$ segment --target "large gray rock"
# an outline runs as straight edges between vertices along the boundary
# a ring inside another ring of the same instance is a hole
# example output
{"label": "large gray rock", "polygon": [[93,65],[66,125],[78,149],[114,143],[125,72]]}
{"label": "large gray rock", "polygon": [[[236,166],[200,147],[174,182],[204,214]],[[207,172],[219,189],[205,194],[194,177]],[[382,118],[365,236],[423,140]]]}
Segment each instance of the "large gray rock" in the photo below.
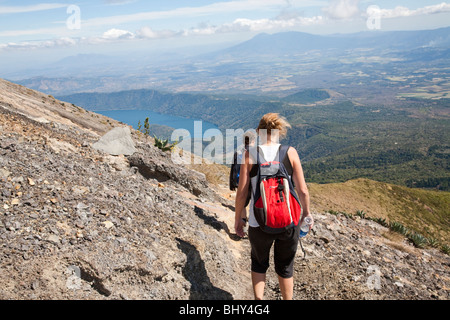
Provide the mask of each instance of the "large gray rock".
{"label": "large gray rock", "polygon": [[130,129],[127,127],[119,127],[115,128],[107,133],[96,143],[93,146],[94,149],[116,156],[120,155],[124,155],[129,156],[135,153],[136,151],[134,143],[132,139]]}
{"label": "large gray rock", "polygon": [[177,165],[172,162],[169,155],[156,148],[147,145],[139,146],[139,151],[128,157],[127,158],[131,167],[137,167],[142,176],[148,179],[155,179],[160,182],[164,183],[170,181],[172,181],[184,187],[196,196],[201,196],[207,199],[220,201],[215,192],[209,187],[204,174],[187,168],[181,165]]}

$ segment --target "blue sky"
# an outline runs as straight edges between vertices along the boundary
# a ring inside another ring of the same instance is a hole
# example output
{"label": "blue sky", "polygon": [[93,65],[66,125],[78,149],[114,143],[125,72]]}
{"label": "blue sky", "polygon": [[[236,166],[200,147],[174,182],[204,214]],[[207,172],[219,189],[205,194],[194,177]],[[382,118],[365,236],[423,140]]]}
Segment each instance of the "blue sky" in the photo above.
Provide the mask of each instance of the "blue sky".
{"label": "blue sky", "polygon": [[[163,49],[170,46],[211,45],[243,41],[261,32],[300,31],[318,34],[356,32],[369,30],[367,22],[371,17],[378,17],[380,22],[376,30],[396,30],[429,29],[450,26],[450,2],[430,0],[423,1],[415,0],[229,0],[208,1],[204,0],[170,0],[160,1],[128,0],[36,1],[24,0],[20,1],[0,0],[0,56],[12,56],[27,53],[31,51],[50,54],[65,49],[72,52],[83,51],[95,51],[138,48]],[[370,7],[376,11],[367,11]]]}

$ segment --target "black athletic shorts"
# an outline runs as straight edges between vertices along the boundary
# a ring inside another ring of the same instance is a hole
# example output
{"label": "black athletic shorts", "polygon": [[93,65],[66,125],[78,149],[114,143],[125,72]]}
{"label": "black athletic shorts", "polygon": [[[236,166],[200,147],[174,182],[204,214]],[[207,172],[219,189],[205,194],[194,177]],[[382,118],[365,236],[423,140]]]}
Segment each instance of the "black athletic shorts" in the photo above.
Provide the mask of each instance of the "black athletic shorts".
{"label": "black athletic shorts", "polygon": [[293,275],[293,269],[294,261],[297,250],[300,227],[298,226],[280,234],[269,234],[264,232],[258,227],[249,227],[248,235],[251,245],[251,271],[258,273],[265,273],[269,267],[269,261],[270,251],[273,243],[275,243],[274,248],[274,260],[275,270],[278,275],[283,278],[291,278]]}

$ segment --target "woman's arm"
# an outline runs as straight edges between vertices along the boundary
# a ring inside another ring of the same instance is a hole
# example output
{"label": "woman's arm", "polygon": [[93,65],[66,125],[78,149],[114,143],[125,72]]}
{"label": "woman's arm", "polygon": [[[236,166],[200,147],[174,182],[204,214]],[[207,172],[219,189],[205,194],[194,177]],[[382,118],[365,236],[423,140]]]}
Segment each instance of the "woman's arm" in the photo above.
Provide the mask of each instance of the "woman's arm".
{"label": "woman's arm", "polygon": [[292,176],[300,202],[302,206],[303,211],[302,220],[307,216],[311,216],[310,209],[310,198],[308,188],[304,176],[303,170],[299,156],[296,150],[291,147],[288,151],[288,155],[292,165],[293,170],[293,174]]}
{"label": "woman's arm", "polygon": [[250,166],[251,168],[249,153],[245,150],[245,159],[244,163],[240,166],[239,182],[235,202],[235,231],[238,236],[243,237],[245,236],[243,229],[245,225],[245,221],[243,219],[242,213],[244,210],[249,190],[250,178]]}

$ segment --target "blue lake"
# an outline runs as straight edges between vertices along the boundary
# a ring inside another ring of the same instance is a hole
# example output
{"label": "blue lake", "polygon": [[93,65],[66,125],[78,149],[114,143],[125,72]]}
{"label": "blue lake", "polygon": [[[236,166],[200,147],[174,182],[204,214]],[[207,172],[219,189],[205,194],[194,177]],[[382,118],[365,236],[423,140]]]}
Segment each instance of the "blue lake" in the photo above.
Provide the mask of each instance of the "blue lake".
{"label": "blue lake", "polygon": [[[139,121],[140,121],[143,129],[144,122],[147,117],[151,126],[151,124],[163,125],[177,129],[185,129],[189,131],[192,137],[201,139],[206,130],[213,129],[219,129],[216,125],[212,123],[200,120],[190,119],[182,117],[162,114],[147,110],[112,110],[108,111],[95,111],[98,113],[131,126],[137,130]],[[194,137],[194,121],[202,121],[202,132],[200,136],[198,131]]]}

